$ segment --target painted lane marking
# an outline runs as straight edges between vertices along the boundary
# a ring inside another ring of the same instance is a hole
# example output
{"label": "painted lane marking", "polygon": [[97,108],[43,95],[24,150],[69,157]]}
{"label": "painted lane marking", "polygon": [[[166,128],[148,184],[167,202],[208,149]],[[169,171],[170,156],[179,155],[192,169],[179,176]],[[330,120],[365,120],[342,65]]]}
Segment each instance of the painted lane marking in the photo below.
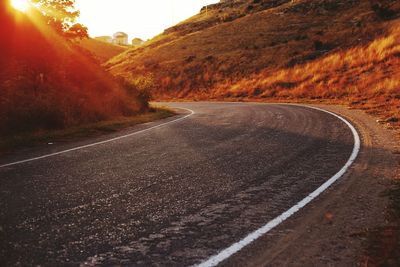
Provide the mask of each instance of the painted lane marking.
{"label": "painted lane marking", "polygon": [[161,124],[142,130],[125,135],[102,141],[73,148],[49,154],[19,161],[14,162],[5,164],[4,165],[0,165],[0,168],[3,168],[21,164],[30,162],[55,156],[87,148],[99,145],[108,143],[136,135],[145,132],[159,128],[160,128],[169,124],[175,123],[179,121],[183,120],[195,114],[196,113],[192,110],[184,108],[178,108],[181,109],[186,110],[190,112],[190,114],[186,115],[183,117]]}
{"label": "painted lane marking", "polygon": [[352,124],[342,117],[332,112],[324,110],[320,108],[300,105],[296,105],[321,111],[337,117],[349,127],[354,137],[354,147],[351,155],[349,159],[342,169],[327,181],[325,183],[294,206],[266,224],[257,230],[253,232],[238,242],[225,249],[196,266],[201,267],[213,267],[217,265],[253,242],[264,235],[296,213],[316,198],[339,179],[344,175],[357,158],[361,147],[361,141],[358,132]]}

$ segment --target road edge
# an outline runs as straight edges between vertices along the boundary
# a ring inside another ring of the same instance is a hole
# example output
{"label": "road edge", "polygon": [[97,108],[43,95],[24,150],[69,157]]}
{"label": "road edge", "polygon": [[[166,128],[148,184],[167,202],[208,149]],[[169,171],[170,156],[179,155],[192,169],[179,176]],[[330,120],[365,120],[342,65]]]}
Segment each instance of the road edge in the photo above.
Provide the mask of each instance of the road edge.
{"label": "road edge", "polygon": [[34,161],[35,161],[56,156],[83,149],[112,142],[130,137],[135,135],[165,126],[171,124],[181,121],[195,114],[193,110],[185,108],[178,108],[189,112],[189,114],[171,121],[166,122],[142,130],[136,131],[131,133],[105,140],[84,145],[75,147],[70,149],[63,150],[53,153],[46,154],[41,156],[35,157],[13,162],[0,165],[0,169]]}

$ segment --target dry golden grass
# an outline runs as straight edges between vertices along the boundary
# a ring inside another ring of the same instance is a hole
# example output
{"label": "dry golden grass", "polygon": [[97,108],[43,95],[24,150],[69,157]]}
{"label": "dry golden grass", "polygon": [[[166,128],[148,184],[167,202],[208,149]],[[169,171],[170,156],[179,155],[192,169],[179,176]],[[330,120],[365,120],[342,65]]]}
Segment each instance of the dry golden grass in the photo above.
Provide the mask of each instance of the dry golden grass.
{"label": "dry golden grass", "polygon": [[262,72],[233,83],[220,84],[215,90],[215,96],[245,97],[291,99],[327,99],[365,109],[376,113],[395,125],[399,125],[400,115],[400,22],[394,22],[390,34],[385,37],[377,39],[366,45],[338,51],[312,62],[278,70]]}
{"label": "dry golden grass", "polygon": [[[147,88],[153,88],[152,93],[155,99],[236,99],[271,100],[293,101],[326,100],[337,103],[346,103],[380,114],[383,118],[394,122],[399,118],[398,107],[399,74],[398,37],[400,2],[389,0],[379,1],[398,15],[386,18],[373,8],[378,1],[363,0],[356,1],[350,0],[333,1],[329,0],[299,0],[293,2],[289,1],[246,16],[241,15],[231,21],[213,24],[213,19],[227,10],[211,10],[207,17],[203,12],[161,35],[141,48],[127,51],[109,61],[106,66],[111,72],[123,76],[136,83],[150,76],[152,83],[147,83]],[[243,1],[244,5],[229,8],[228,12],[242,11],[250,3]]]}

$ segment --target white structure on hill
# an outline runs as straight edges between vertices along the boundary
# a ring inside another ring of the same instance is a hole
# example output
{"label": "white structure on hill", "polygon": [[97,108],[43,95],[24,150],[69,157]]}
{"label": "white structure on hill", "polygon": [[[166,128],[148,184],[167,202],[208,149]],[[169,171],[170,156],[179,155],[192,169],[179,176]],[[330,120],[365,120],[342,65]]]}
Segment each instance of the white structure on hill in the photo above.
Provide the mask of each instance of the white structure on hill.
{"label": "white structure on hill", "polygon": [[113,43],[119,45],[128,45],[128,34],[127,34],[123,32],[118,32],[113,35]]}
{"label": "white structure on hill", "polygon": [[[122,45],[126,46],[130,45],[128,39],[128,34],[127,34],[123,32],[118,32],[114,34],[113,37],[109,36],[100,36],[93,38],[96,40],[108,43],[110,43],[118,45]],[[144,42],[142,39],[138,38],[134,38],[132,41],[131,45],[134,46],[141,46]]]}

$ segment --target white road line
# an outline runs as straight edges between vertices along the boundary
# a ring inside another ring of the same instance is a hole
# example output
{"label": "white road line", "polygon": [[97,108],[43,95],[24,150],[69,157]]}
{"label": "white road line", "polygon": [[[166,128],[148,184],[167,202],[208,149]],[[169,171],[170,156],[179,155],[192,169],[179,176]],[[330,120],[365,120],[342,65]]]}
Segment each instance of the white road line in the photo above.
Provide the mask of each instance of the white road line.
{"label": "white road line", "polygon": [[342,169],[325,183],[294,206],[266,224],[257,230],[251,233],[243,239],[227,248],[203,262],[197,265],[199,267],[212,267],[217,265],[250,244],[276,227],[300,210],[316,198],[334,183],[344,175],[357,158],[361,147],[361,141],[358,132],[352,124],[342,117],[334,113],[318,108],[309,106],[297,105],[314,109],[333,115],[343,121],[352,131],[354,138],[354,147],[351,155],[349,159]]}
{"label": "white road line", "polygon": [[59,155],[87,148],[99,145],[108,143],[135,135],[148,131],[165,126],[166,125],[178,122],[179,121],[183,120],[195,114],[196,113],[192,110],[184,108],[178,108],[181,109],[186,110],[190,112],[190,114],[186,115],[183,117],[161,124],[142,130],[125,135],[102,141],[90,144],[69,149],[41,156],[23,160],[10,163],[2,165],[0,165],[0,168],[3,168],[21,164],[38,160],[56,156]]}

